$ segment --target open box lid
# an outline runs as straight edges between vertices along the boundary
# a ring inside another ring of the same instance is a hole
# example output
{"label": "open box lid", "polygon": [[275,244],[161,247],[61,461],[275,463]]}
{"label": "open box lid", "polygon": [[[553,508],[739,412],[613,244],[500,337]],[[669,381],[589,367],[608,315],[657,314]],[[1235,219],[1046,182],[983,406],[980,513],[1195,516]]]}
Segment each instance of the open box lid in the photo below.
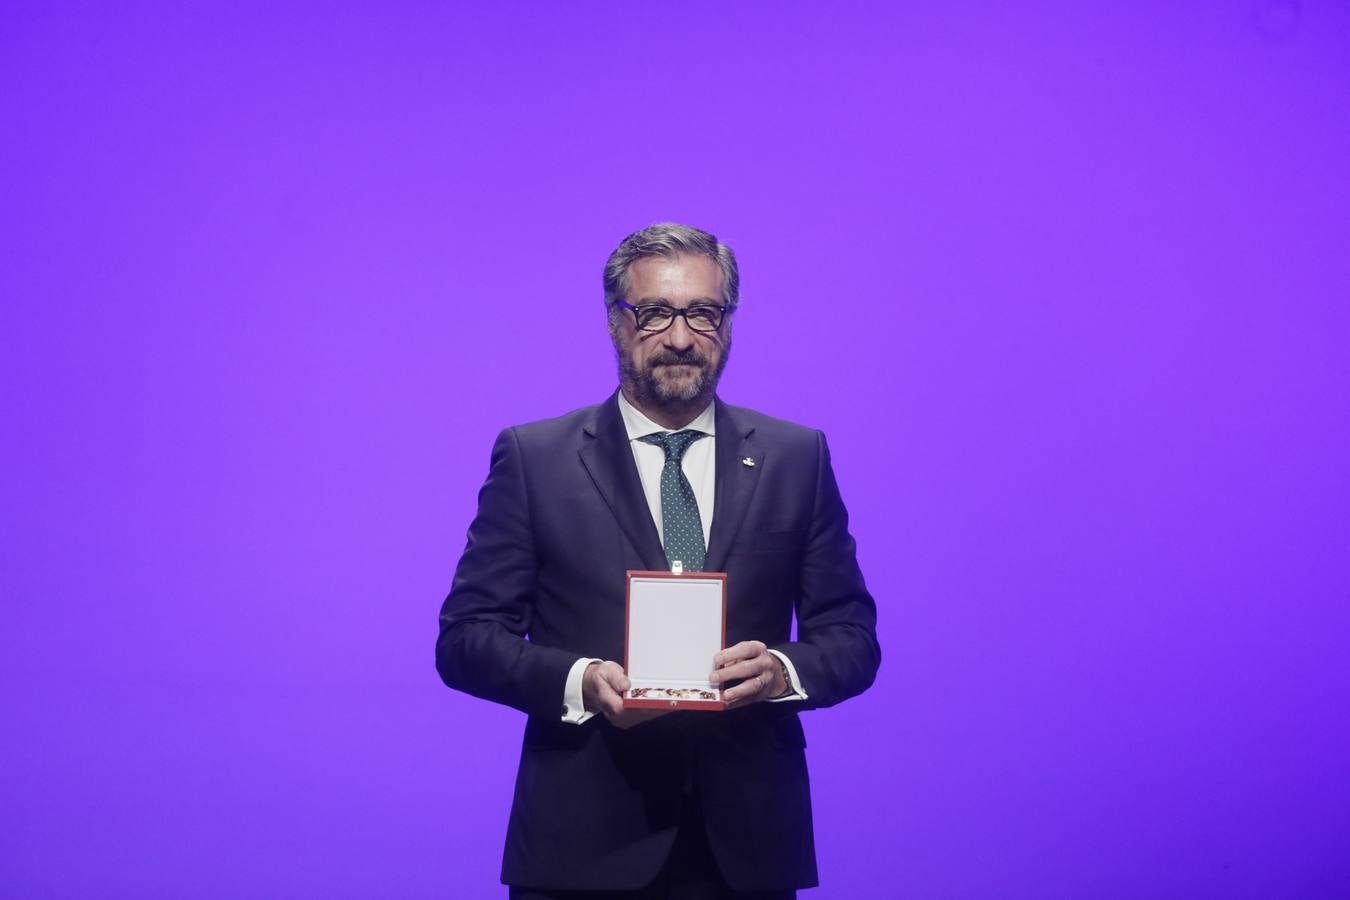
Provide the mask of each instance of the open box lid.
{"label": "open box lid", "polygon": [[625,649],[625,671],[633,685],[624,698],[625,706],[660,708],[682,707],[722,709],[721,690],[709,681],[715,654],[725,647],[726,574],[702,572],[678,574],[667,572],[628,571]]}

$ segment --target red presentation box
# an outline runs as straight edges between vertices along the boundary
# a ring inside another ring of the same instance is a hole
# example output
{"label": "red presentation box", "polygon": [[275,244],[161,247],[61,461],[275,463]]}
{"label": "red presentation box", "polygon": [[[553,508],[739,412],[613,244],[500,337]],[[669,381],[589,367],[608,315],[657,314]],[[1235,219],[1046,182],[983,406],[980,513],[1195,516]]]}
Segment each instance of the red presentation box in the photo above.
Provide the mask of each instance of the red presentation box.
{"label": "red presentation box", "polygon": [[714,657],[725,645],[726,573],[702,572],[676,574],[671,572],[627,571],[625,670],[631,684],[622,701],[626,708],[668,709],[722,711],[725,707],[720,687],[709,682]]}

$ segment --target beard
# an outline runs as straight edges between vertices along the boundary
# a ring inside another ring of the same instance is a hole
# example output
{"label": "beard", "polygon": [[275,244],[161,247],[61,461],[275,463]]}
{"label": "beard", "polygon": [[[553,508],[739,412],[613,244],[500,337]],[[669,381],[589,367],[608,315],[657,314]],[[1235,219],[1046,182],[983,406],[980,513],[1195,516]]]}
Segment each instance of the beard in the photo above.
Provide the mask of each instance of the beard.
{"label": "beard", "polygon": [[[651,356],[641,368],[636,364],[627,348],[617,346],[621,383],[630,386],[639,404],[657,407],[680,408],[705,404],[713,395],[729,356],[730,341],[722,346],[722,351],[715,368],[704,354],[692,348],[682,353],[663,351]],[[683,373],[676,375],[668,368],[675,365],[687,367]]]}

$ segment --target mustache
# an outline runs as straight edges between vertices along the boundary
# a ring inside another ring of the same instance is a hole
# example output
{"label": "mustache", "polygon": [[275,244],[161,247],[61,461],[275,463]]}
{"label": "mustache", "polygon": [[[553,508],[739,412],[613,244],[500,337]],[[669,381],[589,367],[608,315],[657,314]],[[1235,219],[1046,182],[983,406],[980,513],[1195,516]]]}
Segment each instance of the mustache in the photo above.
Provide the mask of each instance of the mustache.
{"label": "mustache", "polygon": [[696,351],[691,351],[681,354],[666,351],[653,356],[647,360],[648,371],[660,365],[686,365],[707,369],[708,361],[704,355]]}

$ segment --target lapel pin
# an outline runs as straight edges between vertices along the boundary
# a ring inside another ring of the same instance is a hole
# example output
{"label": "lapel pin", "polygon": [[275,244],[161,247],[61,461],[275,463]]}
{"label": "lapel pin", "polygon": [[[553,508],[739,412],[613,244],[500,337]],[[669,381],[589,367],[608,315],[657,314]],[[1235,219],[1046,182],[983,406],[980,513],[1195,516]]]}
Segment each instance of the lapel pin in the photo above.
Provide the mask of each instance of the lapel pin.
{"label": "lapel pin", "polygon": [[747,456],[747,457],[742,458],[741,462],[744,466],[753,468],[755,465],[755,460],[751,457]]}

